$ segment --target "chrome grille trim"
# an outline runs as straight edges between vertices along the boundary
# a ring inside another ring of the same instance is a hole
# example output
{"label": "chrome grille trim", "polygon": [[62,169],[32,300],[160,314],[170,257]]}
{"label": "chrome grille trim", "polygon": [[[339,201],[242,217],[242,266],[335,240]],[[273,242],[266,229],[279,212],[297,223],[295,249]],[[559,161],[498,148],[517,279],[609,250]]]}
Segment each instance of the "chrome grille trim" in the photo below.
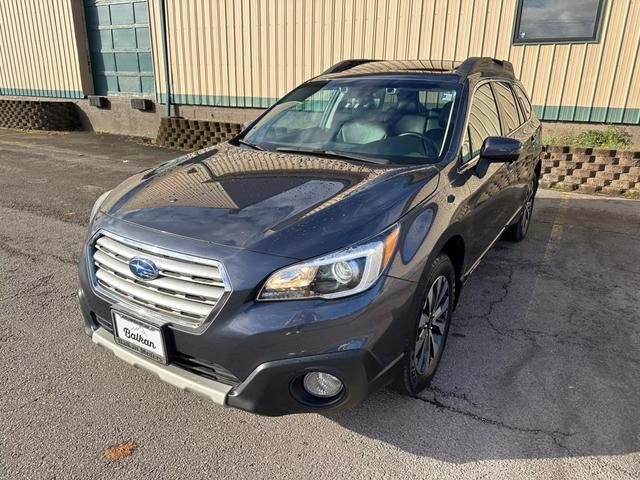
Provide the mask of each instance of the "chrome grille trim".
{"label": "chrome grille trim", "polygon": [[[161,325],[169,323],[189,331],[201,330],[222,306],[231,291],[231,287],[222,264],[217,261],[171,251],[127,239],[102,230],[96,234],[89,244],[89,265],[93,286],[97,293],[121,306],[132,307],[138,316],[153,323]],[[134,257],[149,259],[155,263],[159,271],[158,278],[151,280],[141,280],[131,273],[128,263]]]}

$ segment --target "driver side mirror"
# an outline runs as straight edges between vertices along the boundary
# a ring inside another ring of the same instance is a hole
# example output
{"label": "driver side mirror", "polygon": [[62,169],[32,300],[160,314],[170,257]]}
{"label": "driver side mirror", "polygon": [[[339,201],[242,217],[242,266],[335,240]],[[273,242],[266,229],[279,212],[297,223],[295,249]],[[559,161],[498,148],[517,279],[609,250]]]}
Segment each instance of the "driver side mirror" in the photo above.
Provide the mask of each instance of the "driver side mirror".
{"label": "driver side mirror", "polygon": [[522,144],[520,141],[506,137],[487,137],[482,146],[479,156],[489,163],[502,163],[504,162],[511,163],[517,160],[521,153]]}

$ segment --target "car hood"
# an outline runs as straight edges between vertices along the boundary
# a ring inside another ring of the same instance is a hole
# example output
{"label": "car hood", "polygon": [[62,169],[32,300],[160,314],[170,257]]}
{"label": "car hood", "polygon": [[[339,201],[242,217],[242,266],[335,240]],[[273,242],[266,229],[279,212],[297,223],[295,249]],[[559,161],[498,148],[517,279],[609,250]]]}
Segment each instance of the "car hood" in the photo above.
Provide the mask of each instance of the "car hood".
{"label": "car hood", "polygon": [[347,160],[261,151],[224,144],[183,156],[130,178],[113,190],[100,210],[112,217],[169,233],[223,245],[297,259],[308,258],[350,245],[380,232],[433,192],[437,184],[438,170],[435,166],[403,167],[372,164]]}

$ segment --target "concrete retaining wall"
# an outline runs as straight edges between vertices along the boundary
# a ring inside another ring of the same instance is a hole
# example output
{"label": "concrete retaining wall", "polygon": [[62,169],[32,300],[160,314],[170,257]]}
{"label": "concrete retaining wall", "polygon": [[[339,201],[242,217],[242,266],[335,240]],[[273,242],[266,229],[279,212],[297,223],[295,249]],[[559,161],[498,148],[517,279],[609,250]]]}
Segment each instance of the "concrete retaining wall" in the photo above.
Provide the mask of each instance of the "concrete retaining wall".
{"label": "concrete retaining wall", "polygon": [[542,174],[540,184],[541,188],[553,188],[570,191],[576,190],[585,193],[601,193],[609,195],[622,195],[635,198],[640,198],[640,151],[634,151],[562,146],[547,146],[544,153],[542,164]]}
{"label": "concrete retaining wall", "polygon": [[169,117],[162,118],[156,141],[157,145],[184,150],[196,150],[228,140],[238,134],[242,129],[242,125],[237,123],[220,122],[214,121],[192,120],[183,118]]}
{"label": "concrete retaining wall", "polygon": [[63,131],[74,130],[78,128],[80,124],[78,115],[74,102],[6,100],[0,100],[0,127],[22,129]]}

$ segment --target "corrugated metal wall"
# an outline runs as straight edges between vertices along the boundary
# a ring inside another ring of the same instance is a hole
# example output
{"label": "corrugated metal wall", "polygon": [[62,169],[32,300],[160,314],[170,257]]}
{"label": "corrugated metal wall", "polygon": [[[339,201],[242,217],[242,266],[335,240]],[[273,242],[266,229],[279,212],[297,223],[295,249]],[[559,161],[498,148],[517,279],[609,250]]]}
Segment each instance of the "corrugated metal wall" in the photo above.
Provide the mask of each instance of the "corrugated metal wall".
{"label": "corrugated metal wall", "polygon": [[[640,0],[606,0],[599,43],[512,45],[516,0],[166,0],[172,89],[175,103],[240,107],[266,107],[295,86],[341,59],[352,58],[408,59],[423,58],[461,60],[469,56],[485,55],[509,59],[531,94],[538,114],[547,120],[640,123]],[[0,94],[79,98],[93,91],[86,56],[86,38],[82,0],[1,0],[0,5]],[[156,87],[159,100],[164,101],[163,58],[158,0],[149,0]]]}
{"label": "corrugated metal wall", "polygon": [[[461,60],[469,56],[490,56],[509,59],[532,95],[538,115],[550,120],[640,123],[640,0],[606,0],[599,43],[511,45],[517,0],[166,0],[172,87],[175,103],[248,107],[265,107],[301,82],[317,74],[335,62],[347,58],[411,59],[422,58]],[[162,65],[158,0],[150,0],[156,65]],[[156,68],[156,87],[161,93],[165,85],[162,69]]]}
{"label": "corrugated metal wall", "polygon": [[74,18],[74,0],[0,0],[0,95],[21,95],[72,98],[83,98],[83,76],[79,59]]}

